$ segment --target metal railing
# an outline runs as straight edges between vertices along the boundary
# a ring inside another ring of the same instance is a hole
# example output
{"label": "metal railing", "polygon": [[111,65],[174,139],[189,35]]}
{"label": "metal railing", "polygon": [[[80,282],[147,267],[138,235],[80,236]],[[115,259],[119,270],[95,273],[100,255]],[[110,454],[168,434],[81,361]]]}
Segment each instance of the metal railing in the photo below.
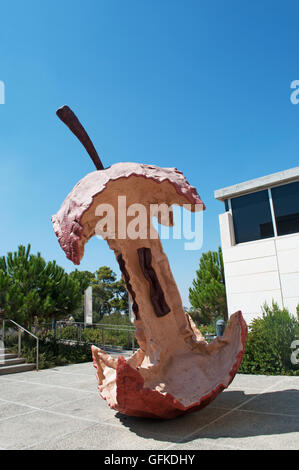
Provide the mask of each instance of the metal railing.
{"label": "metal railing", "polygon": [[3,319],[3,341],[5,341],[5,327],[6,323],[10,322],[17,327],[18,331],[18,358],[21,358],[22,336],[22,331],[33,337],[36,341],[36,369],[38,372],[39,362],[39,338],[34,334],[13,320],[9,319]]}
{"label": "metal railing", "polygon": [[[86,329],[92,329],[101,330],[101,345],[104,350],[106,346],[107,347],[121,347],[114,344],[107,344],[106,342],[105,331],[127,332],[128,342],[127,341],[128,347],[131,345],[131,349],[135,352],[135,327],[127,325],[119,325],[95,323],[87,325],[82,322],[75,322],[57,321],[55,327],[55,335],[57,340],[69,341],[73,342],[82,343],[86,342],[82,337],[82,332]],[[76,327],[76,337],[71,338],[67,339],[68,338],[63,337],[63,329],[69,327]]]}
{"label": "metal railing", "polygon": [[[52,332],[57,341],[63,343],[84,344],[100,346],[104,349],[106,348],[119,350],[124,349],[133,350],[134,353],[136,349],[135,336],[135,326],[123,324],[114,324],[98,323],[86,324],[83,322],[78,322],[63,320],[55,321],[55,324],[48,322],[49,323],[32,324],[32,331],[41,338],[49,332]],[[85,332],[87,330],[99,331],[97,338],[89,339]],[[118,334],[122,336],[121,344],[118,344],[117,338]],[[114,338],[111,338],[110,332],[115,332]],[[127,340],[125,342],[123,337],[126,336]]]}

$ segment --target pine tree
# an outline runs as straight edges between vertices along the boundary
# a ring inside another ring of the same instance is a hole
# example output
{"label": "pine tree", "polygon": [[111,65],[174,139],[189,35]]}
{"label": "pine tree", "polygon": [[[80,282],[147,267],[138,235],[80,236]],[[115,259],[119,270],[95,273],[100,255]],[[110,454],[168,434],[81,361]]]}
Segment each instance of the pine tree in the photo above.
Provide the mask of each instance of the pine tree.
{"label": "pine tree", "polygon": [[196,272],[196,277],[193,281],[193,287],[189,287],[189,299],[198,320],[202,323],[209,323],[216,320],[219,316],[227,320],[227,308],[223,260],[221,247],[219,247],[218,251],[211,251],[202,254],[199,265],[199,268]]}
{"label": "pine tree", "polygon": [[109,314],[116,311],[121,311],[128,314],[128,297],[125,285],[122,279],[118,280],[115,273],[108,266],[102,266],[96,271],[94,280],[92,284],[93,288],[93,292],[94,304],[96,312],[96,317],[99,322],[105,314]]}
{"label": "pine tree", "polygon": [[29,244],[27,247],[20,245],[15,253],[9,252],[6,257],[0,258],[0,312],[2,316],[12,319],[16,321],[27,328],[31,328],[33,321],[44,322],[49,322],[53,320],[63,318],[72,313],[79,303],[81,298],[81,294],[79,282],[68,275],[63,268],[57,265],[55,261],[47,263],[42,257],[40,253],[36,255],[30,254],[31,248]]}
{"label": "pine tree", "polygon": [[76,270],[70,273],[70,277],[78,281],[81,287],[82,297],[81,303],[73,315],[76,321],[83,321],[84,299],[84,291],[88,286],[92,286],[93,308],[93,317],[95,322],[101,321],[104,315],[116,312],[120,312],[128,314],[128,296],[124,281],[122,279],[118,280],[115,273],[108,266],[102,266],[94,273],[87,271],[80,271]]}

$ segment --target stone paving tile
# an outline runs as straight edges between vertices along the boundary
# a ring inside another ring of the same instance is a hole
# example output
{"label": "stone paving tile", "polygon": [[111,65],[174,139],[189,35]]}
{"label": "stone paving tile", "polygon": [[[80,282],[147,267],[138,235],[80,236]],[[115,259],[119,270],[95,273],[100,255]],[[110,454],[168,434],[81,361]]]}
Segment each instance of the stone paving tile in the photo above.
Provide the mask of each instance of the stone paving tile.
{"label": "stone paving tile", "polygon": [[[87,363],[78,364],[66,366],[62,366],[51,369],[51,371],[56,372],[68,374],[72,374],[77,372],[77,373],[85,376],[86,375],[91,375],[95,374],[95,369],[91,361]],[[40,371],[43,372],[45,371]]]}
{"label": "stone paving tile", "polygon": [[265,413],[269,413],[292,416],[299,418],[299,390],[293,389],[288,389],[286,390],[281,390],[269,391],[259,395],[256,399],[249,402],[241,406],[240,410],[244,410]]}
{"label": "stone paving tile", "polygon": [[229,448],[255,450],[274,450],[292,449],[299,450],[299,444],[298,436],[299,428],[299,418],[295,417],[260,414],[237,410],[230,413],[204,428],[200,429],[175,447],[177,450],[182,449],[201,449],[204,441],[210,446],[215,442],[218,447]]}
{"label": "stone paving tile", "polygon": [[279,376],[279,380],[277,384],[273,387],[270,388],[273,390],[283,390],[292,389],[299,390],[299,376]]}
{"label": "stone paving tile", "polygon": [[[4,380],[9,381],[20,382],[33,383],[47,385],[45,384],[54,385],[60,385],[71,386],[71,384],[82,383],[92,383],[96,384],[96,379],[95,374],[80,374],[75,372],[69,373],[57,372],[53,372],[40,371],[40,372],[26,376],[25,373],[12,374],[9,376],[5,376]],[[1,377],[0,382],[1,384]]]}
{"label": "stone paving tile", "polygon": [[101,424],[105,421],[109,419],[113,418],[116,412],[109,407],[106,402],[98,395],[88,395],[78,400],[65,402],[51,407],[50,410],[56,412],[66,414],[70,414],[78,418],[85,418],[94,421],[94,424]]}
{"label": "stone paving tile", "polygon": [[171,451],[180,451],[185,450],[190,451],[195,450],[193,451],[208,450],[243,450],[242,447],[237,447],[237,442],[230,443],[225,443],[220,439],[208,439],[203,437],[192,441],[175,444],[169,446],[164,450],[168,450],[171,454]]}
{"label": "stone paving tile", "polygon": [[92,423],[78,419],[71,418],[66,416],[50,413],[43,411],[37,411],[32,413],[11,418],[7,420],[0,422],[0,447],[7,449],[21,449],[30,446],[35,445],[43,440],[47,439],[47,440],[56,438],[60,435],[68,433],[73,433],[75,429],[77,432],[82,433],[83,430],[91,426]]}
{"label": "stone paving tile", "polygon": [[0,422],[9,418],[19,415],[32,412],[33,410],[25,406],[12,404],[10,403],[2,402],[0,400]]}
{"label": "stone paving tile", "polygon": [[170,442],[177,442],[184,438],[188,433],[193,432],[199,428],[218,418],[225,413],[225,410],[218,409],[210,407],[207,407],[201,410],[169,420],[160,420],[140,418],[130,417],[116,413],[112,418],[107,420],[105,423],[115,425],[123,429],[127,428],[133,433],[146,438],[150,438],[154,436],[158,439],[164,440],[166,439]]}
{"label": "stone paving tile", "polygon": [[230,383],[229,389],[233,389],[235,388],[250,391],[251,388],[262,390],[266,389],[266,388],[274,386],[280,382],[282,378],[285,379],[285,377],[279,376],[252,375],[248,374],[237,374],[231,384]]}
{"label": "stone paving tile", "polygon": [[71,381],[69,384],[69,386],[77,390],[88,391],[95,394],[99,396],[98,387],[97,381],[95,377],[91,377],[85,381],[80,381],[72,383]]}
{"label": "stone paving tile", "polygon": [[0,376],[0,385],[2,380],[8,381],[8,379],[13,380],[23,381],[30,382],[36,382],[51,383],[53,380],[53,383],[58,383],[59,380],[63,381],[67,381],[73,377],[73,381],[80,380],[84,380],[88,377],[95,377],[95,369],[89,362],[87,366],[79,368],[69,368],[70,366],[65,366],[58,369],[47,369],[41,370],[37,372],[36,370]]}
{"label": "stone paving tile", "polygon": [[102,449],[106,450],[123,449],[175,450],[184,449],[188,450],[197,449],[299,449],[299,377],[237,375],[230,387],[221,394],[207,408],[169,421],[151,420],[124,416],[110,409],[105,401],[100,398],[98,393],[94,367],[89,363],[63,366],[37,372],[33,371],[0,377],[0,448],[71,449]]}
{"label": "stone paving tile", "polygon": [[172,420],[155,420],[131,417],[125,416],[110,409],[106,402],[99,397],[94,398],[92,395],[84,400],[78,400],[75,402],[65,403],[61,405],[51,407],[51,411],[57,411],[61,413],[70,414],[79,418],[80,417],[91,419],[100,424],[105,424],[114,426],[124,430],[128,429],[131,433],[136,434],[147,439],[154,438],[171,442],[177,442],[185,436],[187,429],[189,433],[210,422],[222,415],[225,411],[209,407],[189,415],[185,415]]}
{"label": "stone paving tile", "polygon": [[4,380],[0,382],[0,401],[13,402],[19,405],[27,405],[39,408],[46,408],[62,402],[76,400],[80,398],[84,399],[89,394],[96,394],[93,392],[74,389],[70,387],[52,384],[52,385],[47,384],[43,385],[24,382],[20,382],[8,380],[5,384]]}
{"label": "stone paving tile", "polygon": [[208,407],[213,407],[227,409],[231,409],[237,406],[239,406],[244,402],[256,396],[261,393],[261,389],[250,389],[250,391],[245,391],[242,389],[233,388],[229,387],[229,388],[225,390],[217,396],[215,400]]}
{"label": "stone paving tile", "polygon": [[66,450],[70,449],[77,450],[133,450],[162,450],[164,445],[163,441],[157,440],[154,438],[146,438],[135,434],[124,428],[116,426],[111,426],[98,424],[87,428],[82,432],[75,432],[68,436],[46,442],[43,442],[32,447],[32,449],[53,450]]}

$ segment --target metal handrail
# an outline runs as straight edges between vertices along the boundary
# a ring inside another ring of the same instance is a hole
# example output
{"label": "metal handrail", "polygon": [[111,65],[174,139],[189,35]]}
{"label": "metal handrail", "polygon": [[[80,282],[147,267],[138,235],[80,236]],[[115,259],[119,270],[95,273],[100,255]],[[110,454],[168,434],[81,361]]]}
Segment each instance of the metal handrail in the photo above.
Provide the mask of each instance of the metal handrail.
{"label": "metal handrail", "polygon": [[85,327],[89,327],[94,328],[94,327],[101,328],[122,330],[135,330],[135,326],[131,325],[108,324],[104,323],[95,323],[87,324],[83,322],[73,322],[60,320],[55,323],[59,326],[61,325],[68,326],[72,326],[81,325]]}
{"label": "metal handrail", "polygon": [[[49,322],[47,323],[34,324],[33,327],[36,334],[37,334],[38,329],[44,329],[42,328],[50,329],[54,332],[55,338],[60,341],[67,342],[93,344],[82,340],[82,332],[87,328],[95,329],[102,331],[102,348],[109,347],[113,347],[113,344],[106,344],[105,337],[105,331],[110,330],[118,332],[128,332],[128,348],[130,349],[129,345],[131,342],[131,347],[134,353],[135,349],[135,338],[134,333],[136,329],[134,325],[97,323],[87,324],[83,322],[78,322],[66,320],[58,320],[54,324]],[[63,338],[62,333],[63,329],[68,327],[73,328],[77,330],[76,337],[68,338]]]}
{"label": "metal handrail", "polygon": [[34,334],[13,320],[11,319],[3,319],[3,339],[4,341],[5,322],[10,322],[17,326],[18,330],[18,356],[20,359],[21,355],[21,331],[23,331],[33,337],[36,341],[36,369],[38,372],[39,360],[39,338]]}
{"label": "metal handrail", "polygon": [[[82,329],[86,329],[86,326],[96,329],[102,330],[102,346],[105,350],[105,330],[109,330],[116,331],[132,333],[132,339],[131,341],[133,353],[135,350],[135,338],[134,333],[136,329],[134,325],[117,325],[113,324],[111,325],[107,324],[95,323],[87,325],[83,322],[69,322],[69,324],[65,321],[57,321],[55,328],[55,335],[60,336],[60,340],[62,339],[61,334],[63,327],[78,327],[78,336],[76,341],[75,339],[63,340],[77,342],[82,342]],[[58,330],[57,332],[56,327]]]}

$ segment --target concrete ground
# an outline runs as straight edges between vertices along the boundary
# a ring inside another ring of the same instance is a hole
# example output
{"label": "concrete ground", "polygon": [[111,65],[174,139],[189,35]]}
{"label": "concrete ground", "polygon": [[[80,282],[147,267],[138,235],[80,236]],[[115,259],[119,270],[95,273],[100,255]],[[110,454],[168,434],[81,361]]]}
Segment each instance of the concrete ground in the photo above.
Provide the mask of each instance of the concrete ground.
{"label": "concrete ground", "polygon": [[299,449],[299,377],[237,375],[228,389],[218,396],[214,402],[200,411],[168,421],[158,421],[124,416],[110,409],[98,394],[95,373],[92,363],[83,363],[40,371],[31,371],[0,377],[0,449],[61,449],[152,450],[251,449]]}

